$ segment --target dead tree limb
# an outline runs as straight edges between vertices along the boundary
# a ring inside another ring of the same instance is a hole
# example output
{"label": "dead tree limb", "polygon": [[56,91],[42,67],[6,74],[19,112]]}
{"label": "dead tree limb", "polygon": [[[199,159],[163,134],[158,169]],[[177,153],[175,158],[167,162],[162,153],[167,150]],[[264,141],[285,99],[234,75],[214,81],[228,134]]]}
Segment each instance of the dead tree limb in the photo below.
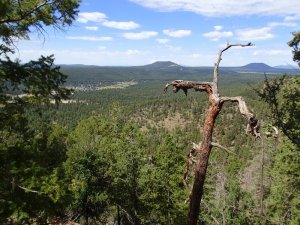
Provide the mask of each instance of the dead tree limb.
{"label": "dead tree limb", "polygon": [[227,148],[217,143],[213,142],[210,144],[214,147],[217,147],[225,151],[230,154],[235,154],[235,153],[231,151]]}
{"label": "dead tree limb", "polygon": [[272,128],[274,132],[270,132],[268,131],[264,133],[267,137],[271,137],[278,138],[279,132],[279,130],[274,126],[272,126]]}
{"label": "dead tree limb", "polygon": [[247,118],[248,125],[247,126],[246,132],[249,132],[249,130],[251,134],[257,138],[260,137],[259,128],[259,122],[255,117],[249,110],[243,97],[239,96],[235,97],[221,97],[220,99],[221,103],[223,103],[227,101],[234,102],[238,102],[238,106],[241,114]]}
{"label": "dead tree limb", "polygon": [[175,80],[170,83],[166,84],[165,88],[164,89],[164,93],[166,93],[168,89],[169,86],[173,86],[173,92],[176,93],[180,90],[181,90],[187,95],[188,88],[189,89],[193,89],[196,91],[206,91],[207,93],[208,88],[211,88],[213,84],[210,82],[197,82],[191,81]]}
{"label": "dead tree limb", "polygon": [[217,55],[217,60],[214,66],[214,72],[213,79],[213,83],[217,84],[218,83],[219,69],[219,65],[222,59],[222,56],[223,52],[224,52],[229,49],[229,48],[238,46],[243,47],[253,46],[254,45],[250,42],[246,44],[231,44],[227,43],[227,45],[224,49],[220,50],[218,56]]}
{"label": "dead tree limb", "polygon": [[[185,186],[187,191],[188,197],[190,197],[190,188],[188,182],[188,176],[191,170],[192,170],[192,166],[197,163],[197,152],[199,152],[201,143],[199,144],[193,143],[193,146],[186,156],[186,165],[183,174],[183,182]],[[217,143],[213,142],[212,141],[211,146],[220,148],[221,149],[225,151],[229,154],[236,154],[227,148]]]}
{"label": "dead tree limb", "polygon": [[[238,102],[240,112],[246,117],[249,129],[251,134],[256,137],[259,137],[259,125],[258,121],[248,109],[247,105],[242,97],[220,97],[218,89],[219,65],[222,59],[222,54],[229,49],[236,46],[242,47],[253,46],[252,42],[245,44],[228,44],[224,49],[220,50],[214,67],[213,82],[201,82],[177,80],[173,81],[165,85],[164,92],[166,93],[169,86],[173,86],[173,92],[176,93],[181,90],[187,95],[188,90],[193,89],[196,91],[206,92],[208,94],[208,98],[210,105],[207,111],[202,131],[202,140],[199,145],[194,145],[192,149],[198,156],[198,159],[194,171],[194,180],[192,190],[189,199],[188,225],[197,225],[198,218],[200,209],[200,205],[203,193],[203,189],[208,162],[213,143],[212,139],[215,122],[218,115],[225,101]],[[187,188],[188,188],[186,181],[190,164],[187,164],[187,167],[184,173],[184,182]],[[190,162],[188,157],[186,163]],[[221,147],[224,151],[227,148]],[[192,152],[187,155],[189,156]]]}
{"label": "dead tree limb", "polygon": [[48,194],[45,192],[43,192],[27,188],[16,183],[14,179],[13,179],[11,183],[12,185],[12,191],[14,191],[14,188],[17,187],[25,191],[26,192],[34,193],[39,194]]}

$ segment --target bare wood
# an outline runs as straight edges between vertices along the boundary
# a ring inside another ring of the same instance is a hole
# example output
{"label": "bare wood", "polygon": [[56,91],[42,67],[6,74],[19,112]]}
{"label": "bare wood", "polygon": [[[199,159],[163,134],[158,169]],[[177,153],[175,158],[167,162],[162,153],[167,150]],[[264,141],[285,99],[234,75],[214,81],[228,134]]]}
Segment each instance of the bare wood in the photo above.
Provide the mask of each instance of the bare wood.
{"label": "bare wood", "polygon": [[16,186],[21,189],[26,191],[27,192],[35,193],[40,194],[46,194],[46,192],[42,192],[38,191],[23,187],[23,186],[17,184],[13,184]]}
{"label": "bare wood", "polygon": [[164,89],[164,93],[166,93],[168,89],[169,86],[173,86],[173,92],[176,93],[180,90],[182,90],[187,96],[187,90],[189,89],[193,89],[196,91],[203,91],[208,92],[208,89],[211,88],[212,84],[211,82],[201,82],[187,81],[179,80],[175,80],[170,83],[166,84],[165,88]]}
{"label": "bare wood", "polygon": [[[202,132],[202,142],[198,145],[194,144],[192,149],[188,155],[193,151],[199,154],[194,171],[194,181],[192,190],[189,199],[188,225],[197,225],[198,218],[200,210],[200,205],[203,194],[203,189],[210,153],[213,145],[222,149],[228,152],[229,150],[222,146],[212,141],[213,131],[217,116],[221,110],[224,102],[228,101],[233,102],[238,102],[240,111],[247,119],[252,136],[259,137],[259,125],[258,121],[248,109],[243,97],[220,97],[218,87],[219,65],[222,59],[222,54],[231,47],[238,46],[242,47],[253,46],[251,42],[247,44],[229,44],[223,49],[219,53],[215,64],[213,78],[213,82],[201,82],[177,80],[173,81],[165,85],[164,92],[166,93],[169,86],[173,86],[173,92],[176,93],[181,90],[187,95],[188,89],[193,89],[196,91],[206,92],[208,94],[208,98],[210,105],[207,111]],[[189,170],[190,163],[190,159],[187,157],[187,166],[184,173],[184,183],[188,190],[189,189],[186,181]]]}
{"label": "bare wood", "polygon": [[200,147],[199,155],[199,159],[196,165],[194,174],[194,181],[192,191],[190,197],[189,209],[188,218],[188,225],[197,225],[198,218],[200,210],[200,205],[203,194],[203,190],[206,173],[208,165],[209,158],[212,146],[212,136],[215,122],[218,115],[221,109],[222,105],[216,104],[211,104],[207,112],[202,132],[202,141]]}
{"label": "bare wood", "polygon": [[272,130],[273,128],[274,132],[267,132],[263,133],[268,137],[271,137],[278,138],[279,131],[278,130],[275,126],[272,126]]}
{"label": "bare wood", "polygon": [[187,182],[187,180],[191,167],[191,165],[196,163],[198,161],[195,158],[197,154],[200,150],[200,148],[201,142],[200,144],[192,143],[193,145],[192,149],[190,150],[186,156],[186,161],[185,159],[186,165],[183,174],[183,182],[186,188],[189,197],[190,193],[190,189],[189,186]]}
{"label": "bare wood", "polygon": [[231,151],[227,148],[217,143],[213,142],[210,144],[214,147],[217,147],[221,149],[226,151],[227,153],[231,154],[235,154],[235,153]]}
{"label": "bare wood", "polygon": [[241,114],[247,117],[248,118],[254,117],[253,116],[253,115],[249,110],[245,102],[244,98],[240,96],[235,96],[237,97],[221,97],[221,102],[228,102],[226,101],[233,102],[238,102],[239,109]]}
{"label": "bare wood", "polygon": [[[193,145],[192,149],[190,150],[186,156],[186,165],[183,174],[183,182],[186,188],[188,196],[189,197],[191,193],[190,194],[190,189],[189,185],[187,181],[189,173],[192,168],[190,167],[194,164],[197,163],[197,160],[195,159],[200,151],[200,149],[201,143],[197,144],[196,143],[192,143]],[[229,154],[236,154],[227,148],[217,143],[213,142],[211,144],[212,147],[217,147],[225,151]]]}
{"label": "bare wood", "polygon": [[222,102],[220,103],[229,102],[238,102],[238,106],[241,114],[245,116],[247,119],[248,124],[248,128],[250,128],[250,130],[246,129],[247,133],[249,130],[251,134],[257,138],[260,137],[259,126],[259,122],[255,117],[250,111],[247,106],[245,101],[243,97],[239,96],[235,97],[221,97],[220,101]]}
{"label": "bare wood", "polygon": [[219,65],[222,59],[222,56],[223,52],[224,52],[230,48],[235,46],[246,47],[255,45],[253,44],[250,42],[246,44],[231,44],[227,43],[227,45],[224,49],[220,50],[218,55],[217,60],[214,66],[214,70],[213,83],[215,83],[217,86],[218,82],[219,70]]}
{"label": "bare wood", "polygon": [[194,161],[192,157],[193,157],[192,155],[194,152],[193,148],[192,150],[190,150],[186,157],[186,161],[185,159],[186,164],[183,174],[183,182],[186,188],[188,195],[190,194],[190,190],[189,186],[187,182],[188,175],[190,170],[191,164],[197,162],[195,161]]}

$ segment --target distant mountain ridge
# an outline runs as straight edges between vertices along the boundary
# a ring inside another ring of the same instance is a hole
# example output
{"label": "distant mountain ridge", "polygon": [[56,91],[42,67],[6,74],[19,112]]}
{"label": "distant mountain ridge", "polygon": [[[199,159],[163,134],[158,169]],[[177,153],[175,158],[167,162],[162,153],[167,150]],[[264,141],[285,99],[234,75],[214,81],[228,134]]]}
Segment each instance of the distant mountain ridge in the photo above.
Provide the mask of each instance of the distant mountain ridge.
{"label": "distant mountain ridge", "polygon": [[274,68],[264,63],[251,63],[249,64],[248,64],[244,66],[240,67],[241,68],[249,70],[267,70],[272,69]]}
{"label": "distant mountain ridge", "polygon": [[[142,81],[152,80],[161,81],[167,81],[176,79],[187,80],[210,80],[213,73],[214,68],[206,66],[196,67],[183,66],[170,61],[158,61],[147,65],[139,66],[106,66],[84,65],[61,65],[61,71],[67,75],[68,75],[68,81],[72,83],[89,83],[107,81],[127,81],[131,80]],[[276,76],[286,74],[300,74],[300,69],[291,69],[275,68],[263,63],[251,63],[244,66],[238,67],[220,67],[220,74],[222,74],[221,79],[237,75],[244,78],[249,77],[249,79],[255,77],[263,77],[263,74],[272,75]]]}
{"label": "distant mountain ridge", "polygon": [[146,68],[159,69],[163,69],[173,67],[179,67],[181,66],[171,61],[156,61],[156,62],[142,66],[142,67]]}
{"label": "distant mountain ridge", "polygon": [[[171,61],[156,61],[152,63],[140,66],[99,66],[95,65],[75,64],[61,64],[60,66],[64,68],[72,67],[85,68],[83,67],[104,68],[134,68],[155,69],[166,69],[174,67],[175,68],[213,68],[210,66],[188,66],[180,65]],[[224,66],[220,66],[220,68],[225,69],[229,69],[235,71],[239,70],[243,70],[257,72],[266,72],[270,70],[278,70],[278,72],[282,72],[282,70],[295,70],[300,71],[300,69],[296,66],[288,64],[284,65],[280,65],[272,67],[264,63],[250,63],[243,66],[232,66],[228,67]]]}
{"label": "distant mountain ridge", "polygon": [[299,68],[294,68],[278,66],[272,67],[264,63],[251,63],[244,66],[234,68],[235,71],[244,72],[253,72],[260,73],[279,74],[289,73],[293,74],[296,73],[300,73],[300,72]]}
{"label": "distant mountain ridge", "polygon": [[274,66],[274,68],[281,69],[288,69],[299,70],[299,67],[293,65],[287,64],[286,65],[282,65]]}

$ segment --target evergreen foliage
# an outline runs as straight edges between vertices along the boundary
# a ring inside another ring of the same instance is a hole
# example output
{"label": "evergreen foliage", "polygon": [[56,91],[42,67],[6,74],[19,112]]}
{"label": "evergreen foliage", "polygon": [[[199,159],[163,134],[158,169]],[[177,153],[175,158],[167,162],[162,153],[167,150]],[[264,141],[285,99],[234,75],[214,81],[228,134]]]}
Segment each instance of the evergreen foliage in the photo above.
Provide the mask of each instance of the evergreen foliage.
{"label": "evergreen foliage", "polygon": [[284,140],[277,148],[277,150],[274,154],[274,163],[273,168],[271,171],[272,181],[270,194],[267,199],[267,206],[269,217],[271,224],[288,224],[295,225],[300,223],[300,192],[299,188],[300,184],[300,148],[294,145],[288,140],[284,139]]}
{"label": "evergreen foliage", "polygon": [[[76,221],[81,224],[167,224],[181,225],[186,223],[188,194],[182,181],[186,155],[192,140],[200,140],[199,124],[205,112],[204,96],[192,92],[187,96],[161,96],[162,81],[167,77],[161,78],[162,72],[137,67],[135,71],[144,72],[151,80],[140,79],[136,85],[123,89],[113,89],[86,91],[75,91],[74,96],[64,85],[68,79],[54,63],[54,56],[45,57],[25,63],[9,58],[8,53],[13,53],[13,40],[28,38],[31,32],[43,32],[45,25],[61,29],[71,24],[77,13],[78,1],[71,0],[19,1],[0,1],[0,163],[0,223],[5,225],[16,224],[56,224]],[[214,148],[209,166],[202,209],[203,215],[199,220],[201,224],[300,224],[299,166],[300,104],[300,76],[294,76],[265,80],[263,89],[256,93],[244,84],[250,81],[253,85],[264,78],[259,75],[238,77],[228,70],[220,87],[225,95],[243,95],[262,121],[262,134],[268,124],[276,125],[280,131],[278,138],[255,140],[244,134],[245,124],[235,105],[227,105],[220,115],[215,128],[215,140],[229,149],[233,154]],[[98,82],[98,73],[111,82],[128,75],[128,79],[139,77],[139,73],[130,75],[130,68],[119,68],[113,72],[109,68],[81,70],[77,73],[65,66],[64,71],[74,74],[68,84],[82,84],[85,75],[92,72],[89,82]],[[299,38],[298,31],[289,45],[294,49],[294,60],[299,63],[298,50]],[[196,69],[182,68],[188,78],[198,76]],[[173,78],[182,73],[164,70]],[[71,101],[65,104],[53,104],[70,97]],[[203,72],[203,77],[207,76],[211,71]]]}
{"label": "evergreen foliage", "polygon": [[288,42],[288,45],[293,48],[293,59],[296,63],[297,61],[300,68],[300,51],[299,47],[300,39],[300,32],[293,32],[292,35],[293,33],[293,38],[292,40]]}

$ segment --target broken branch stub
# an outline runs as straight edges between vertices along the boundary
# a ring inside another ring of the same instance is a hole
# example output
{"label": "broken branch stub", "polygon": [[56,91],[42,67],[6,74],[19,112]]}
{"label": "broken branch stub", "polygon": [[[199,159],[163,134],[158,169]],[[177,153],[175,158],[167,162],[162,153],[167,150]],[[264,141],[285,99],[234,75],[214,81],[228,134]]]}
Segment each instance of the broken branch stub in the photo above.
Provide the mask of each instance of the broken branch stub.
{"label": "broken branch stub", "polygon": [[205,91],[207,92],[210,87],[211,89],[212,83],[210,82],[201,82],[187,81],[179,80],[175,80],[170,83],[167,83],[164,89],[164,93],[166,93],[168,89],[169,86],[173,86],[173,92],[176,93],[180,90],[182,90],[187,96],[187,90],[189,89],[193,89],[196,91]]}

